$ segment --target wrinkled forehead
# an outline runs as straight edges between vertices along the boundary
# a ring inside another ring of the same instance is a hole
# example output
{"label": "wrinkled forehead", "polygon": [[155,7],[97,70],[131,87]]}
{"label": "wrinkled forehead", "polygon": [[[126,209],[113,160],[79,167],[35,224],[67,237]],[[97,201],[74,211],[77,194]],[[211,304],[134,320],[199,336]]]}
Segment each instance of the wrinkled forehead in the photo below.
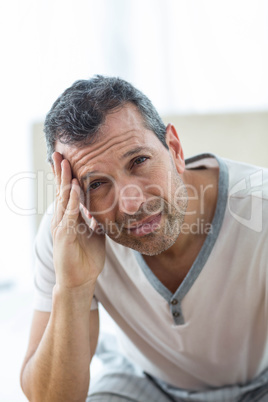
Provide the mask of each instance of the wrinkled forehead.
{"label": "wrinkled forehead", "polygon": [[149,131],[146,126],[142,117],[135,106],[131,105],[109,113],[106,117],[103,123],[97,131],[82,142],[75,143],[73,140],[71,144],[66,144],[63,138],[63,142],[57,140],[55,144],[55,151],[62,152],[59,150],[68,150],[68,154],[72,152],[72,150],[81,149],[89,146],[93,149],[97,147],[101,147],[103,143],[114,142],[118,140],[122,142],[125,135],[125,140],[129,141],[128,133],[136,134],[134,141],[144,143],[144,135],[138,135],[146,132],[143,131]]}
{"label": "wrinkled forehead", "polygon": [[143,117],[138,109],[134,104],[129,103],[121,107],[111,111],[107,114],[103,123],[97,132],[97,137],[99,140],[103,136],[107,136],[113,134],[119,134],[122,132],[126,132],[130,130],[138,130],[145,129],[146,125]]}
{"label": "wrinkled forehead", "polygon": [[[127,103],[127,104],[112,110],[107,113],[103,122],[99,128],[94,132],[88,136],[88,139],[86,139],[82,142],[75,143],[75,133],[73,136],[73,140],[71,145],[64,144],[65,142],[63,137],[63,143],[59,140],[56,141],[55,146],[56,151],[60,152],[59,148],[63,149],[62,145],[68,145],[64,148],[81,148],[85,146],[85,144],[92,144],[94,145],[99,142],[108,140],[110,136],[118,136],[122,133],[127,132],[131,130],[142,130],[147,129],[145,121],[142,115],[138,109],[135,105],[131,103]],[[69,138],[73,135],[69,133]]]}
{"label": "wrinkled forehead", "polygon": [[75,175],[78,176],[82,167],[87,164],[91,169],[95,168],[96,164],[116,161],[120,159],[124,154],[129,153],[129,157],[132,151],[138,148],[142,151],[142,148],[160,148],[162,144],[154,133],[146,128],[142,118],[136,107],[131,105],[108,114],[103,125],[102,125],[92,143],[86,144],[63,144],[58,141],[56,144],[56,151],[62,153],[63,157],[69,160]]}
{"label": "wrinkled forehead", "polygon": [[129,130],[129,131],[113,136],[107,136],[104,134],[91,143],[87,144],[85,143],[81,144],[67,144],[57,141],[55,147],[55,151],[61,153],[65,159],[68,159],[70,163],[82,158],[86,155],[92,160],[95,160],[99,156],[104,162],[108,156],[119,158],[130,156],[138,151],[147,150],[150,148],[155,149],[157,145],[161,145],[156,136],[153,137],[151,132],[141,135],[134,130]]}

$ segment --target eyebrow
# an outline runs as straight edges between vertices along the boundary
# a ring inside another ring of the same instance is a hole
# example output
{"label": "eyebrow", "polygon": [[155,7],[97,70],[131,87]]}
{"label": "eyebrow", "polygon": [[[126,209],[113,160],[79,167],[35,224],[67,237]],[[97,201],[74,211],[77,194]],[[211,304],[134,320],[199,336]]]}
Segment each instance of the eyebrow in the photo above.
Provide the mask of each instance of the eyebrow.
{"label": "eyebrow", "polygon": [[89,172],[85,174],[85,175],[81,177],[81,180],[84,181],[86,180],[95,174],[99,173],[101,172],[95,171],[91,171],[93,172]]}
{"label": "eyebrow", "polygon": [[120,157],[120,161],[121,160],[128,157],[132,156],[139,153],[143,151],[148,152],[152,151],[151,150],[150,148],[146,147],[145,147],[140,146],[132,150],[127,151],[127,152]]}
{"label": "eyebrow", "polygon": [[[143,151],[145,152],[149,152],[153,151],[148,147],[144,147],[140,146],[128,151],[120,157],[120,160],[125,159],[132,156],[137,154]],[[84,176],[81,177],[82,182],[83,181],[84,181],[91,177],[92,175],[96,174],[100,174],[100,172],[98,171],[87,172]]]}

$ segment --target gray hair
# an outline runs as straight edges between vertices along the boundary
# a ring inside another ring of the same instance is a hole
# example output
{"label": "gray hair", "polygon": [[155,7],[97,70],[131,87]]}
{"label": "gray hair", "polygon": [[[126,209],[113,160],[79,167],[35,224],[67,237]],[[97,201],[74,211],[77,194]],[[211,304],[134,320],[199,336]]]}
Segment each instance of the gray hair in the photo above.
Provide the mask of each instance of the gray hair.
{"label": "gray hair", "polygon": [[74,144],[77,146],[93,143],[96,138],[96,134],[104,122],[107,114],[121,107],[130,102],[136,106],[142,117],[146,128],[154,132],[164,146],[168,148],[165,140],[166,128],[158,113],[148,98],[141,92],[125,80],[115,77],[107,77],[98,75],[88,80],[78,80],[70,87],[63,92],[55,102],[46,117],[44,127],[47,146],[47,158],[48,162],[52,163],[52,155],[55,150],[55,144],[57,140],[65,144]]}

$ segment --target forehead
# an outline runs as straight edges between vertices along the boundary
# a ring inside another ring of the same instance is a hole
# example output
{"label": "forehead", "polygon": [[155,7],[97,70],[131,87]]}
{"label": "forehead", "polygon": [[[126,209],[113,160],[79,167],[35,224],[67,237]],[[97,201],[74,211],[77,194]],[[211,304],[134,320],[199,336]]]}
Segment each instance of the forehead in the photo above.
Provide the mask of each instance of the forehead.
{"label": "forehead", "polygon": [[97,133],[96,140],[91,144],[80,147],[73,145],[68,145],[57,142],[55,150],[63,154],[64,158],[68,159],[75,174],[85,164],[92,166],[99,162],[104,162],[111,159],[117,159],[130,150],[139,147],[150,147],[154,148],[162,145],[154,133],[146,128],[141,115],[133,104],[128,104],[122,108],[112,112],[107,115],[104,123]]}
{"label": "forehead", "polygon": [[100,130],[100,134],[108,135],[114,133],[112,132],[118,133],[122,130],[123,131],[130,129],[130,128],[135,129],[140,129],[145,128],[145,125],[142,116],[137,107],[133,104],[128,103],[126,105],[107,114],[105,121]]}

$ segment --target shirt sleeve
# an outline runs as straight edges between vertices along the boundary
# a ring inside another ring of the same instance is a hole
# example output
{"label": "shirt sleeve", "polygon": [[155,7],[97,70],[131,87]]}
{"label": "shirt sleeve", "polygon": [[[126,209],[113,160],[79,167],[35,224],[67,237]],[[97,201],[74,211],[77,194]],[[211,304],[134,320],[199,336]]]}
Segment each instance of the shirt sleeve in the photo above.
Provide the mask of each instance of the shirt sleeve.
{"label": "shirt sleeve", "polygon": [[[53,262],[53,244],[51,230],[51,222],[54,210],[54,204],[52,204],[43,216],[34,244],[34,309],[41,311],[48,312],[52,311],[52,298],[53,288],[56,282],[55,272]],[[91,310],[98,309],[98,300],[94,295],[91,304]]]}

